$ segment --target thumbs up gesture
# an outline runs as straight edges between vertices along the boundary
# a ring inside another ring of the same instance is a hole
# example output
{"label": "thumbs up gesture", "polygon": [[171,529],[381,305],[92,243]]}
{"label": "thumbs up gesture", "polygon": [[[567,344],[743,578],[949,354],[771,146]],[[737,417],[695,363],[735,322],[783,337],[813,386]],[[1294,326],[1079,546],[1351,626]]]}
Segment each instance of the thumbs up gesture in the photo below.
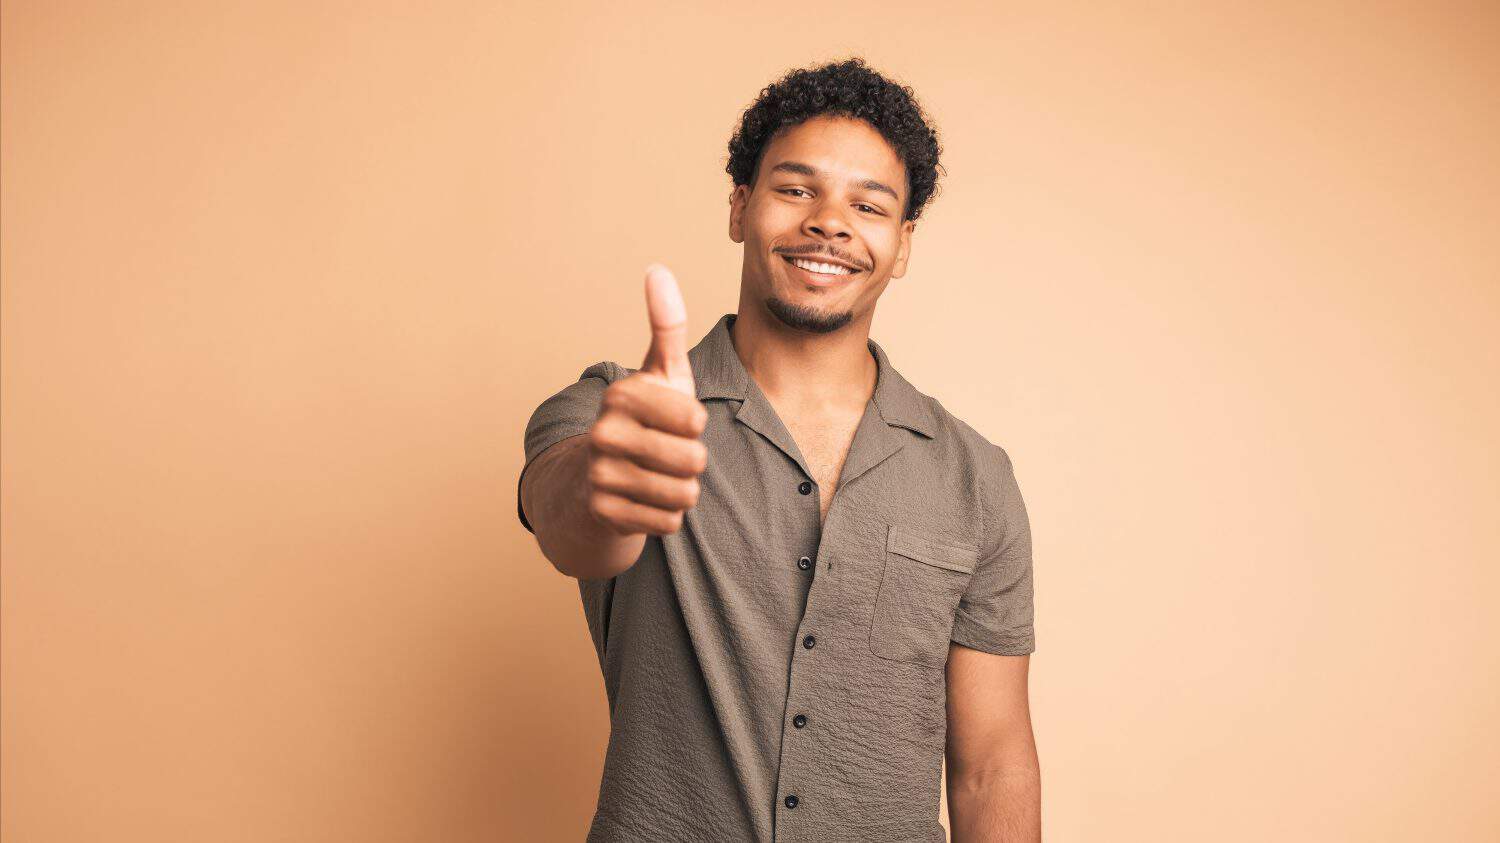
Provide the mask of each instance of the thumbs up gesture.
{"label": "thumbs up gesture", "polygon": [[663,265],[652,264],[646,272],[646,300],[652,340],[640,370],[611,384],[603,394],[599,413],[589,433],[588,502],[593,517],[622,535],[674,533],[680,528],[684,513],[696,504],[700,490],[699,476],[707,466],[707,449],[700,437],[707,425],[707,411],[697,397],[687,350],[687,324],[685,306],[675,278]]}

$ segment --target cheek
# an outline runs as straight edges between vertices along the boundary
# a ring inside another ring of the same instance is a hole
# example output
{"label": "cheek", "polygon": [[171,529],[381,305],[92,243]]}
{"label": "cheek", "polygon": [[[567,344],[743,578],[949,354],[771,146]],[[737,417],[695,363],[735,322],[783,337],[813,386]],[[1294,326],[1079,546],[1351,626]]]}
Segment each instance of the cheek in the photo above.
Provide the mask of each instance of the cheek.
{"label": "cheek", "polygon": [[747,209],[746,225],[755,230],[765,239],[769,240],[790,231],[794,232],[799,228],[800,216],[785,203],[765,202]]}
{"label": "cheek", "polygon": [[886,269],[892,267],[896,259],[900,244],[899,233],[884,227],[866,232],[866,241],[871,259],[876,263],[877,268]]}

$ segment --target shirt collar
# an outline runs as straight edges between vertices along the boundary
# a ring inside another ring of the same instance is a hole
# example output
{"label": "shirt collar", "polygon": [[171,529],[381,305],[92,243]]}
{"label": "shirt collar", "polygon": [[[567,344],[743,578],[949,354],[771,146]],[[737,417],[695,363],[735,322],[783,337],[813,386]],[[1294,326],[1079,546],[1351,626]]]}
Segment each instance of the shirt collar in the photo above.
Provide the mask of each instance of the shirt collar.
{"label": "shirt collar", "polygon": [[[723,315],[703,338],[689,352],[698,399],[727,398],[743,401],[760,392],[745,369],[734,347],[730,329],[737,314],[729,313]],[[890,363],[885,351],[872,339],[867,339],[867,346],[877,362],[877,379],[872,401],[884,421],[889,425],[901,426],[931,438],[935,435],[936,424],[927,401]]]}

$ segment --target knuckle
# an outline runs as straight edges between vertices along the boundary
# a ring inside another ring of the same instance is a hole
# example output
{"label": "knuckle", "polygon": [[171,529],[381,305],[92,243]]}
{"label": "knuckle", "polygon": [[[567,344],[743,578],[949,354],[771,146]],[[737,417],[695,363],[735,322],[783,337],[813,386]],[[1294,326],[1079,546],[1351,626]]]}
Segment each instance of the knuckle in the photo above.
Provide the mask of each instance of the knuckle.
{"label": "knuckle", "polygon": [[587,504],[589,512],[597,519],[605,521],[610,520],[610,515],[611,507],[607,497],[597,493],[593,493],[588,496]]}
{"label": "knuckle", "polygon": [[597,488],[608,484],[612,475],[606,459],[594,459],[588,466],[586,476],[590,485]]}
{"label": "knuckle", "polygon": [[605,418],[601,418],[590,430],[589,436],[592,444],[598,448],[605,450],[609,450],[617,448],[622,444],[620,440],[620,427]]}
{"label": "knuckle", "polygon": [[606,388],[601,398],[601,407],[603,411],[617,411],[623,408],[626,400],[622,387],[624,381],[618,381]]}

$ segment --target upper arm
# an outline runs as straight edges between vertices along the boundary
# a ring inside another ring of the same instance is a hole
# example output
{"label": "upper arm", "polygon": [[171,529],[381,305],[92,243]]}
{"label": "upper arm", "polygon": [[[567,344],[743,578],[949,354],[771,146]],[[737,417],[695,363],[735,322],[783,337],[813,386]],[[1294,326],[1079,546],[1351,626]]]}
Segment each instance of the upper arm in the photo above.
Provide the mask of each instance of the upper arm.
{"label": "upper arm", "polygon": [[1035,651],[1031,533],[1028,515],[1008,454],[997,446],[991,446],[985,453],[981,469],[982,481],[978,493],[984,503],[986,536],[982,553],[957,608],[951,637],[952,641],[972,649],[1003,656],[1021,656]]}
{"label": "upper arm", "polygon": [[948,755],[951,776],[969,771],[1028,769],[1036,765],[1029,710],[1028,678],[1030,655],[1035,650],[1031,534],[1028,516],[1008,454],[996,445],[985,451],[980,494],[985,503],[985,538],[982,554],[956,611],[947,665]]}
{"label": "upper arm", "polygon": [[947,667],[947,759],[950,779],[972,772],[1029,769],[1037,766],[1029,707],[1029,655],[1010,656],[987,653],[952,642]]}

